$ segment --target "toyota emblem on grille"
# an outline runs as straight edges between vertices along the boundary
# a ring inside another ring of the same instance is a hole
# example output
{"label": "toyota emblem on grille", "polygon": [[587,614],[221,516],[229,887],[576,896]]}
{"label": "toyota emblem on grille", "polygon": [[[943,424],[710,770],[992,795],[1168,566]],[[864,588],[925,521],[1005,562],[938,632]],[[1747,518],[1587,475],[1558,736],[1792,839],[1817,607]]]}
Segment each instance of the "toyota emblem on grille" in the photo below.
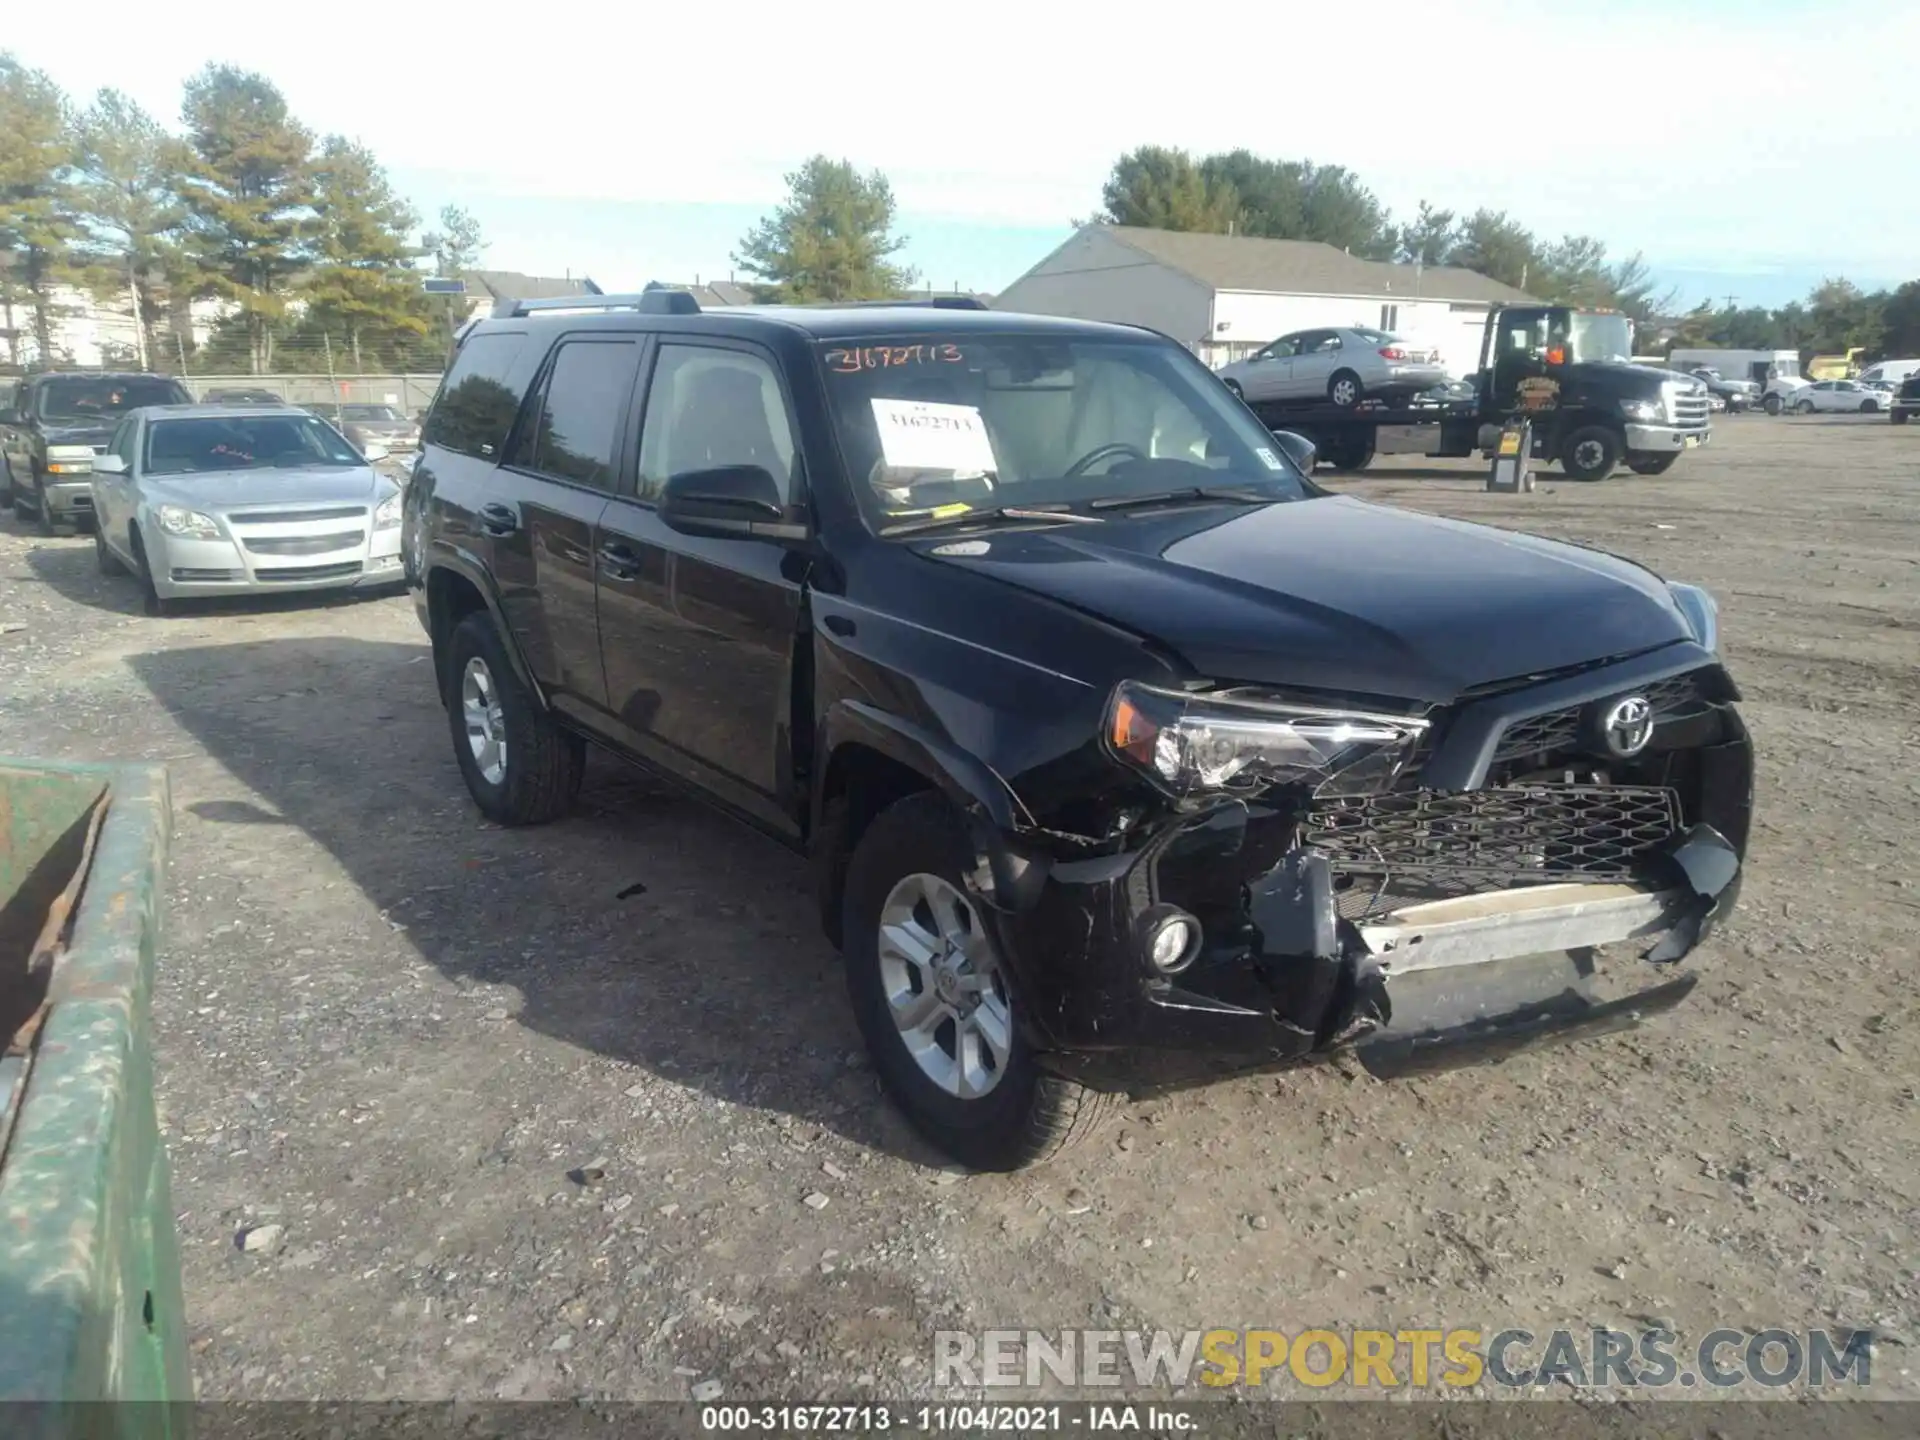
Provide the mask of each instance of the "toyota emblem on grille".
{"label": "toyota emblem on grille", "polygon": [[1624,758],[1635,756],[1645,749],[1653,736],[1654,718],[1651,704],[1644,696],[1632,695],[1615,702],[1606,713],[1601,727],[1606,746],[1614,755]]}

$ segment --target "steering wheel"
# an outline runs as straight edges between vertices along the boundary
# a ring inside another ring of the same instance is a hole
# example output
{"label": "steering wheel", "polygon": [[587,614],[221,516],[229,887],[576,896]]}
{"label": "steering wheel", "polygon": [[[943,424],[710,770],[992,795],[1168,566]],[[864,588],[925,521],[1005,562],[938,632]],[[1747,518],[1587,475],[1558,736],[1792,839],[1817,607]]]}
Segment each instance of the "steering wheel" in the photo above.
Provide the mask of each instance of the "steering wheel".
{"label": "steering wheel", "polygon": [[1143,461],[1151,459],[1144,451],[1127,442],[1107,442],[1093,449],[1076,461],[1064,472],[1063,479],[1073,479],[1081,476],[1094,465],[1105,459],[1124,456]]}

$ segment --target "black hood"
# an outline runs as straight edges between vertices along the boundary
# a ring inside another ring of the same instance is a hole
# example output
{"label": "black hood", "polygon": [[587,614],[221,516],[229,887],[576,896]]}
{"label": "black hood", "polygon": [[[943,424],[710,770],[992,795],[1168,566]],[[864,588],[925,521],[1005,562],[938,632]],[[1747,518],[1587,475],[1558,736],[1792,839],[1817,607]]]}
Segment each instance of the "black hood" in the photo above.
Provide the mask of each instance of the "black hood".
{"label": "black hood", "polygon": [[76,445],[103,446],[108,443],[118,423],[117,418],[112,424],[104,424],[89,422],[75,423],[69,422],[49,422],[44,424],[41,433],[47,445]]}
{"label": "black hood", "polygon": [[1659,396],[1663,384],[1677,384],[1686,389],[1704,391],[1706,385],[1695,377],[1679,372],[1626,362],[1612,361],[1580,361],[1567,366],[1557,374],[1564,392],[1598,396],[1648,398]]}
{"label": "black hood", "polygon": [[915,543],[921,553],[1071,605],[1165,645],[1206,678],[1445,702],[1472,687],[1652,649],[1693,637],[1661,579],[1625,560],[1536,537],[1333,497],[1248,508],[1163,511],[1086,524]]}

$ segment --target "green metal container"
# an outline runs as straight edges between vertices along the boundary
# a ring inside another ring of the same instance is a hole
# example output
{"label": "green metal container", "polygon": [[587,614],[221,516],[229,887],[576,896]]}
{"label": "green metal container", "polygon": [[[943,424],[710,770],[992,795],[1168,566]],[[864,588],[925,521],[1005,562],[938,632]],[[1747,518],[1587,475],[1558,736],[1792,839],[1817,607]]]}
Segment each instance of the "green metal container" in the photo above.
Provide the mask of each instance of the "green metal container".
{"label": "green metal container", "polygon": [[151,1002],[170,822],[167,780],[160,768],[72,765],[0,760],[0,1400],[4,1416],[8,1437],[183,1436],[189,1409],[192,1394],[175,1223],[154,1095]]}

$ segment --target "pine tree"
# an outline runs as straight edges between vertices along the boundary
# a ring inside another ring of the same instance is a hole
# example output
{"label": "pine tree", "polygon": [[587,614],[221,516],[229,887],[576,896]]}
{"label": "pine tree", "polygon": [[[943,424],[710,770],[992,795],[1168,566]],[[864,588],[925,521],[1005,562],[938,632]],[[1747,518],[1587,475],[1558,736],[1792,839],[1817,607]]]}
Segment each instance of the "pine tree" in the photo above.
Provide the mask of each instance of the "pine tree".
{"label": "pine tree", "polygon": [[907,241],[892,234],[896,204],[888,181],[878,170],[861,175],[850,162],[817,154],[785,178],[790,191],[786,202],[744,237],[734,262],[762,280],[765,297],[792,303],[889,298],[902,294],[914,281],[914,272],[888,261]]}
{"label": "pine tree", "polygon": [[123,93],[105,88],[75,121],[76,166],[75,205],[88,236],[84,248],[93,265],[88,279],[102,299],[132,295],[138,360],[145,366],[159,353],[156,333],[175,292],[192,290],[192,270],[179,244],[187,213],[179,193],[188,159],[184,146]]}
{"label": "pine tree", "polygon": [[21,65],[10,53],[0,52],[0,303],[8,314],[11,360],[18,366],[23,357],[12,313],[23,308],[28,314],[35,344],[35,357],[42,365],[55,360],[54,326],[59,316],[55,288],[73,277],[72,244],[79,230],[70,206],[73,144],[68,103],[63,93],[44,73]]}
{"label": "pine tree", "polygon": [[384,171],[370,151],[341,137],[328,137],[313,164],[312,176],[318,223],[314,247],[315,267],[304,283],[308,324],[326,335],[342,338],[355,372],[365,371],[372,351],[388,362],[399,360],[428,329],[427,307],[411,262],[422,252],[409,241],[418,217],[394,191]]}
{"label": "pine tree", "polygon": [[187,83],[183,115],[193,156],[182,188],[189,210],[188,249],[204,270],[209,289],[235,302],[245,317],[252,373],[263,373],[271,367],[275,321],[284,315],[289,290],[310,264],[315,218],[313,213],[312,136],[291,117],[282,94],[264,77],[228,66],[210,65]]}

